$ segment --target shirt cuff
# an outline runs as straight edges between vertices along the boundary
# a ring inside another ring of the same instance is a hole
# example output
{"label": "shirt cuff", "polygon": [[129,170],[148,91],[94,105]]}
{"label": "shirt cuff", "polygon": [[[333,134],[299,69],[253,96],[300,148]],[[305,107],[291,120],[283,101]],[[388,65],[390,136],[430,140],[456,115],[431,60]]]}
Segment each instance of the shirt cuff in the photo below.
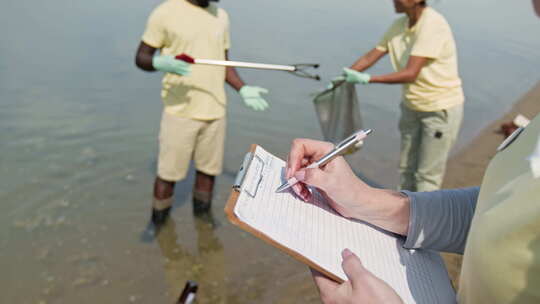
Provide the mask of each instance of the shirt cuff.
{"label": "shirt cuff", "polygon": [[387,48],[379,45],[375,47],[376,49],[383,52],[387,52],[388,50],[388,48]]}
{"label": "shirt cuff", "polygon": [[419,248],[422,242],[423,238],[419,224],[421,217],[422,208],[418,208],[418,200],[419,198],[418,193],[414,192],[406,191],[400,191],[408,197],[410,202],[409,207],[410,211],[408,231],[403,247],[409,249]]}
{"label": "shirt cuff", "polygon": [[143,42],[147,45],[156,49],[161,49],[163,47],[161,42],[155,41],[147,37],[143,36],[141,40]]}

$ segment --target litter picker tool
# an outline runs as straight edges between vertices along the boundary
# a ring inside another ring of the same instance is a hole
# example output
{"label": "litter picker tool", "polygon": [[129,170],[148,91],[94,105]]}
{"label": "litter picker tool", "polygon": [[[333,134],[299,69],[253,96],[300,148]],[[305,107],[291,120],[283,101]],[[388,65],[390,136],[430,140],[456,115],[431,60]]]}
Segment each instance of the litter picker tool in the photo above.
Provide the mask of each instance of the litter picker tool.
{"label": "litter picker tool", "polygon": [[297,76],[311,79],[320,80],[320,76],[315,74],[308,73],[306,70],[310,68],[318,69],[319,64],[304,64],[282,65],[273,64],[253,63],[249,62],[227,61],[222,60],[202,59],[194,58],[184,53],[182,54],[178,55],[174,58],[193,64],[213,65],[222,66],[226,66],[244,68],[248,68],[269,70],[273,70],[286,71]]}

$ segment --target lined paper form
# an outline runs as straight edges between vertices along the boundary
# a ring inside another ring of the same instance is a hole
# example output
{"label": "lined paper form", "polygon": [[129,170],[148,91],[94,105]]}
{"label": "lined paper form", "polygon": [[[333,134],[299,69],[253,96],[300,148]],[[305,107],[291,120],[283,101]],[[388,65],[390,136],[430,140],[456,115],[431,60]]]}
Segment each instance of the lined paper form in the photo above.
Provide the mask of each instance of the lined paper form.
{"label": "lined paper form", "polygon": [[253,160],[248,170],[233,212],[241,221],[264,234],[276,242],[303,256],[312,262],[343,280],[348,280],[341,267],[341,251],[347,247],[358,256],[366,268],[393,287],[406,303],[455,303],[456,299],[444,264],[438,253],[422,250],[407,250],[402,248],[403,240],[396,236],[379,230],[367,224],[339,216],[315,189],[312,202],[304,202],[289,192],[275,193],[276,189],[285,181],[284,174],[285,162],[257,146]]}

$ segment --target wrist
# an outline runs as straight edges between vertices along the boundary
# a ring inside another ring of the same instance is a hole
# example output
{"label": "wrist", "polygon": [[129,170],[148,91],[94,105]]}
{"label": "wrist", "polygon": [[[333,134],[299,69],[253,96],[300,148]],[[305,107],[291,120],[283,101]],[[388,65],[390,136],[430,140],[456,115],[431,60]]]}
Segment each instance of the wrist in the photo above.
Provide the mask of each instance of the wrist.
{"label": "wrist", "polygon": [[153,56],[151,62],[152,62],[152,66],[155,70],[159,70],[159,62],[160,60],[159,55],[157,56]]}
{"label": "wrist", "polygon": [[378,76],[376,76],[368,74],[369,76],[367,83],[373,83],[378,82]]}
{"label": "wrist", "polygon": [[156,55],[158,56],[153,56],[152,61],[152,65],[154,69],[159,71],[171,73],[175,73],[175,70],[173,66],[174,60],[175,60],[173,56],[169,55]]}
{"label": "wrist", "polygon": [[364,189],[360,198],[362,201],[361,206],[363,207],[358,209],[355,215],[355,218],[365,221],[388,231],[402,235],[407,235],[408,230],[410,201],[408,196],[398,191],[374,188],[366,185],[369,189]]}
{"label": "wrist", "polygon": [[372,77],[370,74],[366,73],[365,72],[366,77],[365,84],[367,84],[371,83]]}
{"label": "wrist", "polygon": [[368,185],[359,179],[357,179],[355,183],[351,188],[353,192],[353,196],[355,201],[355,205],[354,212],[352,217],[361,220],[369,222],[371,221],[369,219],[374,217],[377,213],[376,207],[379,200],[379,193],[380,189],[375,188]]}
{"label": "wrist", "polygon": [[389,202],[391,202],[387,211],[386,216],[388,220],[387,227],[386,229],[395,233],[406,236],[408,233],[410,214],[410,200],[408,196],[401,192],[397,191],[390,190],[386,190],[386,194],[389,198]]}

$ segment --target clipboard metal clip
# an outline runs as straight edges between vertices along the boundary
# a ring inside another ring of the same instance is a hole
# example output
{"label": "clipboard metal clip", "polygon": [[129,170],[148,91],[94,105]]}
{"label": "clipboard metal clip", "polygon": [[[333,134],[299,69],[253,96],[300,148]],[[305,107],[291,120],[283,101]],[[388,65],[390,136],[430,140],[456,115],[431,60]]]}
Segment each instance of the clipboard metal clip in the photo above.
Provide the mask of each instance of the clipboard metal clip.
{"label": "clipboard metal clip", "polygon": [[[239,192],[243,189],[252,197],[255,197],[261,181],[263,176],[264,161],[257,155],[253,152],[248,152],[245,156],[243,161],[241,167],[238,172],[233,185],[233,189]],[[253,166],[252,170],[251,170],[247,170],[252,167]],[[250,176],[248,178],[248,171]]]}
{"label": "clipboard metal clip", "polygon": [[250,165],[254,155],[254,152],[247,152],[245,156],[241,166],[237,174],[233,185],[233,189],[239,192],[241,188],[245,178],[247,171]]}

